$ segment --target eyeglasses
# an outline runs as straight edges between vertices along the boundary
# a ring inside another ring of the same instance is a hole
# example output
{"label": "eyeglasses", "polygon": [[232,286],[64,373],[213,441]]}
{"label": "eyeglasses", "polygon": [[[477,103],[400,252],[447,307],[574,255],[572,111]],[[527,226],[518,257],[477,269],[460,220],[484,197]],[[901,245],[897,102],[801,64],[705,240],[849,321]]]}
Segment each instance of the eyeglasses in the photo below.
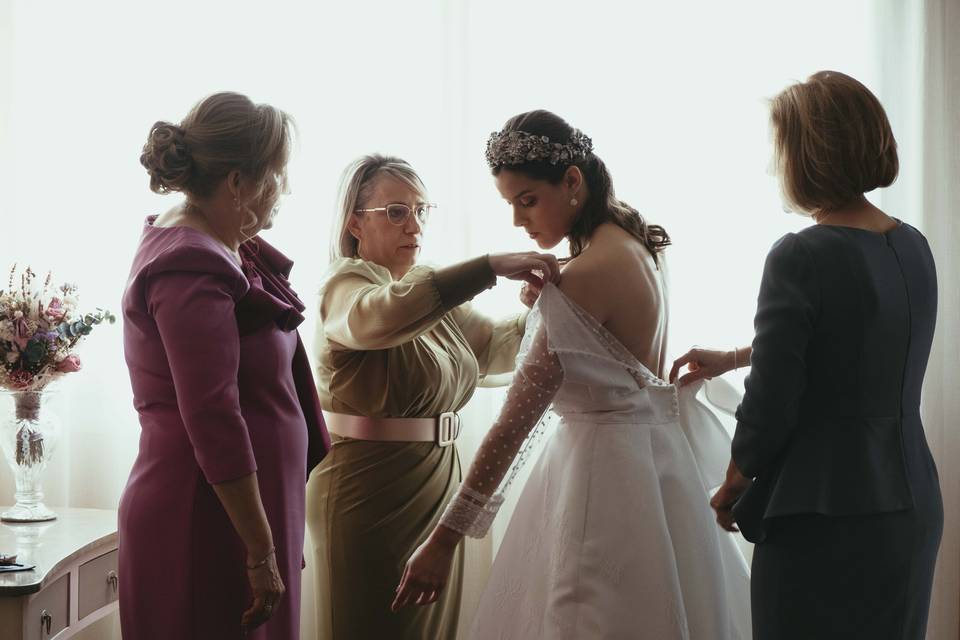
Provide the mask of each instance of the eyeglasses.
{"label": "eyeglasses", "polygon": [[400,203],[395,203],[381,207],[360,209],[356,209],[354,213],[381,212],[385,212],[389,222],[398,226],[406,224],[411,213],[415,213],[417,220],[421,224],[426,224],[433,209],[437,208],[437,205],[432,203],[418,203],[413,210],[408,205]]}

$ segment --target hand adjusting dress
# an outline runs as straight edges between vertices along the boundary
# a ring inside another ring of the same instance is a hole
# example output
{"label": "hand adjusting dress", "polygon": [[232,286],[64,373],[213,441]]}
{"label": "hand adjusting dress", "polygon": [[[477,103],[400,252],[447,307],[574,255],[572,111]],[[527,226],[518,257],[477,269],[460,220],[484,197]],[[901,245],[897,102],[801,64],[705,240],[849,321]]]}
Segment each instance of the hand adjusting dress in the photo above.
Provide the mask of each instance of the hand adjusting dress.
{"label": "hand adjusting dress", "polygon": [[753,557],[754,638],[758,640],[920,640],[924,639],[937,554],[943,530],[943,506],[936,467],[927,444],[920,412],[921,390],[935,330],[937,311],[937,275],[929,244],[917,229],[903,223],[885,233],[821,224],[784,237],[769,252],[759,293],[751,372],[746,382],[732,453],[743,474],[756,479],[733,510],[743,534],[756,544]]}
{"label": "hand adjusting dress", "polygon": [[[486,256],[439,270],[419,265],[396,281],[384,267],[357,258],[335,262],[321,292],[317,347],[318,384],[323,410],[379,418],[437,417],[440,413],[461,410],[485,376],[512,371],[525,325],[525,313],[495,322],[473,311],[466,301],[496,282]],[[455,640],[461,597],[463,546],[458,551],[448,588],[438,602],[428,607],[408,607],[395,614],[389,609],[407,559],[434,527],[462,477],[456,445],[441,447],[432,442],[390,442],[334,437],[334,445],[326,461],[313,473],[308,490],[308,521],[316,550],[319,636],[344,639]]]}

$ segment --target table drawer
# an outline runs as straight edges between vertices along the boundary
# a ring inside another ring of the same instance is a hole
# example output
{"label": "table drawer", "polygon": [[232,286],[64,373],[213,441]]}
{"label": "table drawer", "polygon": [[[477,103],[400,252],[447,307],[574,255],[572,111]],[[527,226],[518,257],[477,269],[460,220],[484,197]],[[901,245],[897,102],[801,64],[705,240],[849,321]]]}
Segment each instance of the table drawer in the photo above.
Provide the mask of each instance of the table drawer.
{"label": "table drawer", "polygon": [[78,619],[82,619],[98,609],[118,599],[118,551],[114,550],[85,563],[79,567],[78,576]]}
{"label": "table drawer", "polygon": [[68,573],[30,598],[24,623],[24,630],[23,639],[28,640],[48,640],[67,627],[69,623],[69,592],[70,574]]}

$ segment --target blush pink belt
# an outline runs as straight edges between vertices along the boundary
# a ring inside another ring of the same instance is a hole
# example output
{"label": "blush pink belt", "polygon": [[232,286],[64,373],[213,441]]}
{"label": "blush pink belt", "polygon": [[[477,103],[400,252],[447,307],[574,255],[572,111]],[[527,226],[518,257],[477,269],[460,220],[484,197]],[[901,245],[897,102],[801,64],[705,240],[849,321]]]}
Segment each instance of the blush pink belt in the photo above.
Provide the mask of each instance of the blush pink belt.
{"label": "blush pink belt", "polygon": [[376,441],[421,442],[435,442],[442,447],[450,446],[460,434],[461,422],[459,414],[455,412],[446,412],[435,418],[377,418],[322,411],[328,431],[337,435],[354,439]]}

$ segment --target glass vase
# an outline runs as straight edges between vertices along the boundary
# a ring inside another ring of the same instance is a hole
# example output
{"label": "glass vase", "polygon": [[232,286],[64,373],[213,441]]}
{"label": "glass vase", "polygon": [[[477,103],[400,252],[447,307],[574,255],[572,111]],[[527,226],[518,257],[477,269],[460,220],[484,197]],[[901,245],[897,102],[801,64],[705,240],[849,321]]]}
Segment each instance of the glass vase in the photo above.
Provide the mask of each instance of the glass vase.
{"label": "glass vase", "polygon": [[13,472],[15,483],[15,507],[0,514],[0,520],[12,522],[42,522],[56,519],[56,514],[43,503],[44,494],[41,488],[41,477],[55,451],[60,435],[60,420],[49,405],[56,392],[48,390],[36,391],[0,391],[0,397],[4,405],[0,414],[0,447]]}

